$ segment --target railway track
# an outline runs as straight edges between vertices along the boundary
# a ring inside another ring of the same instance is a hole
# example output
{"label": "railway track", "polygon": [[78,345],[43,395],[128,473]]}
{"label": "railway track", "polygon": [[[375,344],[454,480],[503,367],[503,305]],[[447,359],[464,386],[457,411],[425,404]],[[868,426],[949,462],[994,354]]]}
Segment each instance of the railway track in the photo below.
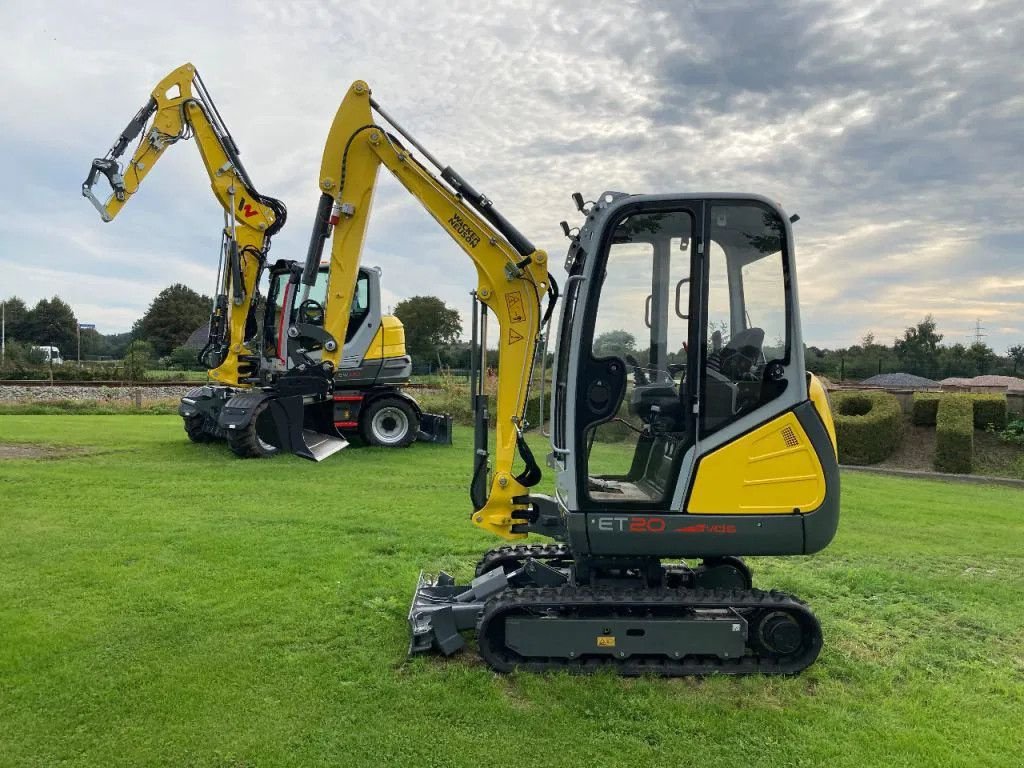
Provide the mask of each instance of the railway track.
{"label": "railway track", "polygon": [[[202,385],[207,382],[174,380],[163,381],[149,380],[142,382],[111,380],[100,380],[78,381],[56,380],[52,382],[48,380],[0,380],[0,387],[8,386],[13,387],[96,387],[139,388],[175,387],[179,386],[184,388]],[[407,383],[399,386],[411,389],[430,389],[431,385],[420,383]]]}

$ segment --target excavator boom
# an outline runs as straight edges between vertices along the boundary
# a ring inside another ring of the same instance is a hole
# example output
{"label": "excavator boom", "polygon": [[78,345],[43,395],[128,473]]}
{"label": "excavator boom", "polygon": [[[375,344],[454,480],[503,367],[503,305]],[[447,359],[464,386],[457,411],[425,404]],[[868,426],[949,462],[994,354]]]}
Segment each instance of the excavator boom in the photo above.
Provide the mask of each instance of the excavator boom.
{"label": "excavator boom", "polygon": [[[499,358],[493,465],[488,488],[486,477],[489,452],[486,444],[488,415],[482,411],[483,427],[477,429],[476,464],[474,471],[474,523],[507,539],[523,538],[528,489],[539,477],[539,470],[523,439],[524,413],[545,315],[544,298],[553,295],[547,256],[504,219],[488,198],[471,187],[454,169],[442,165],[379,107],[366,83],[359,80],[351,85],[336,115],[325,146],[320,177],[321,196],[307,258],[304,282],[319,261],[327,239],[331,238],[329,293],[332,301],[350,302],[354,270],[358,268],[379,167],[387,168],[474,263],[477,275],[476,297],[499,324],[497,343]],[[335,317],[326,330],[337,339],[345,337],[347,317]],[[440,179],[419,160],[412,147],[440,171]],[[513,467],[520,453],[528,466],[518,474]],[[326,351],[321,359],[337,363],[337,351]],[[486,350],[486,339],[480,339],[479,350]]]}
{"label": "excavator boom", "polygon": [[[247,457],[270,456],[278,449],[262,435],[285,436],[288,449],[299,455],[319,461],[348,445],[348,437],[355,435],[374,445],[405,446],[416,440],[450,442],[450,416],[423,413],[413,398],[399,388],[412,373],[400,320],[380,313],[379,272],[338,261],[306,263],[301,292],[294,261],[268,262],[271,238],[285,224],[286,210],[282,202],[258,193],[241,160],[239,150],[194,65],[186,63],[163,78],[102,159],[94,160],[81,190],[108,223],[118,215],[172,143],[193,138],[205,165],[212,191],[224,214],[220,260],[208,342],[200,356],[215,384],[198,387],[183,398],[179,411],[191,440],[226,439],[235,454]],[[257,289],[267,269],[275,301],[256,302]],[[96,186],[104,177],[112,188],[104,201],[97,196]],[[329,267],[339,265],[339,273],[329,279],[335,295],[323,290]],[[358,285],[364,286],[359,301],[352,302]],[[257,311],[263,303],[262,334]],[[137,145],[128,160],[123,160],[135,140]],[[348,328],[351,317],[359,327]]]}
{"label": "excavator boom", "polygon": [[[283,202],[258,194],[242,163],[237,145],[222,120],[194,65],[187,63],[172,71],[155,86],[148,100],[120,134],[105,156],[94,160],[82,188],[83,195],[93,203],[106,223],[115,219],[171,145],[193,137],[200,152],[214,195],[226,213],[217,296],[211,319],[209,343],[204,353],[212,379],[233,386],[245,386],[254,374],[251,351],[245,346],[246,326],[260,276],[267,257],[271,237],[285,224],[287,212]],[[112,190],[105,201],[98,199],[94,188],[101,177],[107,180]],[[139,144],[122,168],[121,159],[136,137]]]}

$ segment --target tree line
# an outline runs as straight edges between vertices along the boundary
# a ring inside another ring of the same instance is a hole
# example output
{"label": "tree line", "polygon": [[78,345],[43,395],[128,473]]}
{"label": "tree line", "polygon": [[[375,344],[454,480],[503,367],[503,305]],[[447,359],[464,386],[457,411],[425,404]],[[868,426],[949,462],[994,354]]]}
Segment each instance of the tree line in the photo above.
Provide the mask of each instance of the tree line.
{"label": "tree line", "polygon": [[[837,380],[863,380],[879,374],[901,372],[938,380],[951,377],[971,377],[988,374],[1013,375],[1024,374],[1024,344],[1011,345],[1002,356],[980,339],[968,345],[961,343],[943,344],[944,335],[938,333],[936,319],[930,313],[921,322],[909,327],[889,345],[881,344],[872,332],[868,332],[858,344],[836,349],[813,346],[805,346],[805,363],[808,371]],[[634,335],[624,330],[613,330],[598,335],[594,341],[594,355],[601,356],[633,357],[643,366],[649,363],[649,349],[639,349]],[[667,353],[667,364],[685,363],[685,354],[680,350]]]}
{"label": "tree line", "polygon": [[[81,352],[83,360],[124,359],[134,347],[137,354],[151,359],[169,356],[188,339],[190,335],[208,319],[212,300],[179,283],[162,290],[128,333],[103,334],[92,328],[80,331]],[[33,362],[34,355],[30,349],[35,346],[57,346],[66,361],[77,357],[79,340],[78,319],[69,304],[58,296],[40,300],[31,308],[18,296],[3,299],[8,359],[15,362]]]}
{"label": "tree line", "polygon": [[[1011,346],[1001,355],[980,339],[967,345],[961,343],[945,344],[934,317],[929,314],[921,322],[909,327],[890,346],[879,342],[871,331],[858,344],[836,349],[814,346],[806,346],[806,364],[809,371],[839,380],[862,380],[880,373],[903,372],[938,380],[946,377],[994,374],[1017,375],[1024,372],[1024,343]],[[103,334],[91,329],[81,331],[82,359],[124,359],[131,350],[134,357],[159,360],[174,367],[197,367],[194,350],[183,347],[189,336],[208,321],[212,300],[183,285],[175,283],[159,293],[129,333]],[[404,324],[407,351],[419,366],[469,368],[469,345],[461,341],[463,330],[459,313],[434,296],[416,296],[399,302],[392,311]],[[9,358],[25,352],[32,346],[52,345],[59,347],[66,360],[75,357],[77,320],[71,306],[56,295],[29,308],[18,296],[4,299]],[[634,337],[626,331],[611,331],[595,340],[595,350],[600,354],[634,355],[646,361],[646,350],[638,350]]]}
{"label": "tree line", "polygon": [[1011,345],[1002,355],[980,339],[966,345],[962,343],[943,344],[944,335],[938,332],[936,319],[929,313],[922,321],[905,329],[902,336],[895,338],[891,346],[880,343],[872,332],[867,333],[858,344],[838,349],[830,349],[813,346],[806,347],[806,367],[815,373],[839,380],[861,380],[883,373],[903,372],[935,380],[951,377],[971,377],[990,374],[1017,375],[1024,372],[1024,344]]}
{"label": "tree line", "polygon": [[[198,367],[195,349],[186,348],[185,343],[194,332],[207,325],[213,300],[181,284],[173,284],[159,293],[129,333],[103,334],[91,329],[81,330],[81,353],[84,360],[131,358],[178,368]],[[31,346],[57,346],[65,359],[74,359],[77,353],[79,320],[69,304],[57,296],[41,300],[31,309],[19,296],[4,299],[5,325],[9,361],[32,362]],[[393,313],[404,323],[407,350],[414,360],[457,367],[468,367],[468,346],[460,343],[462,329],[460,314],[435,296],[415,296],[396,304]],[[257,314],[262,315],[262,301],[257,308]]]}

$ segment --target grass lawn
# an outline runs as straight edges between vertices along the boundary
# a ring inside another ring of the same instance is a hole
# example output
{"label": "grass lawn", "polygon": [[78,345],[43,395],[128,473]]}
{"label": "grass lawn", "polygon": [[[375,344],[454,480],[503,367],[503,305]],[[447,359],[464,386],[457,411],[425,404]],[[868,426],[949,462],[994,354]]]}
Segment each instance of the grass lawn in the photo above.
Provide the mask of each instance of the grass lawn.
{"label": "grass lawn", "polygon": [[469,525],[469,430],[456,431],[456,448],[419,445],[405,451],[353,448],[319,466],[289,456],[262,462],[235,460],[224,447],[187,444],[176,416],[0,416],[0,443],[61,447],[54,459],[0,459],[0,766],[456,766],[525,768],[529,766],[1020,766],[1024,747],[1024,493],[1015,489],[845,475],[841,531],[830,549],[812,558],[752,559],[756,585],[791,591],[812,603],[822,621],[826,645],[817,663],[798,678],[672,680],[494,674],[472,655],[405,660],[407,605],[420,567],[468,578],[478,555],[499,542]]}

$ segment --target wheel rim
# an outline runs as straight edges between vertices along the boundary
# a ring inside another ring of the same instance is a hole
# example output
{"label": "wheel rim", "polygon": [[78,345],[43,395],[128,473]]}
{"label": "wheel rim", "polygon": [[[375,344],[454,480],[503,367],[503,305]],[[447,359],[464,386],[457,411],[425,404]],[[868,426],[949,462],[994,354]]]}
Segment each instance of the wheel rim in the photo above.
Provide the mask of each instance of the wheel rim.
{"label": "wheel rim", "polygon": [[402,409],[392,406],[385,406],[375,413],[371,422],[371,429],[376,440],[384,444],[395,444],[401,442],[407,434],[409,429],[409,421],[407,415]]}

